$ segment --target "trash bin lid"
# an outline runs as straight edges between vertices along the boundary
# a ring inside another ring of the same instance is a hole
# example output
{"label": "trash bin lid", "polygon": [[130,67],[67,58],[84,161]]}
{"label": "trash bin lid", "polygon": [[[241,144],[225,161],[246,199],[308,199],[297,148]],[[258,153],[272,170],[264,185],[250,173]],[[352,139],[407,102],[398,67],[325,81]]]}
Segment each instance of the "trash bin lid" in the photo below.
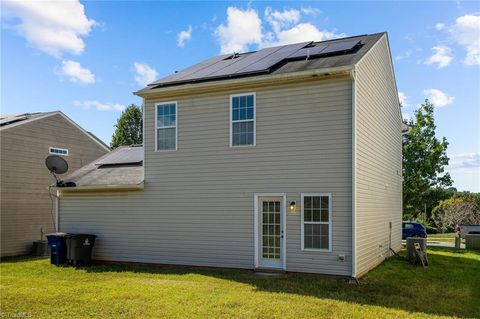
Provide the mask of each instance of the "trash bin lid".
{"label": "trash bin lid", "polygon": [[48,236],[59,237],[65,237],[69,235],[69,234],[62,232],[54,232],[56,233],[52,233],[46,234],[47,238]]}
{"label": "trash bin lid", "polygon": [[98,236],[91,234],[86,234],[83,233],[79,234],[70,234],[69,237],[86,237],[95,238]]}

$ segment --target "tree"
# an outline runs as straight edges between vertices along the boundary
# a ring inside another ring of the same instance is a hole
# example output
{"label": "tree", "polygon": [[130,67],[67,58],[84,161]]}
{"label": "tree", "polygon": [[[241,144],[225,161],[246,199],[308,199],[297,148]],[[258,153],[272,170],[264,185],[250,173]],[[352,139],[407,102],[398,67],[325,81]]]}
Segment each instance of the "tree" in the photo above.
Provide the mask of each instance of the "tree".
{"label": "tree", "polygon": [[117,121],[115,132],[112,136],[111,148],[114,149],[120,146],[138,144],[142,144],[143,138],[143,125],[142,112],[140,107],[136,105],[132,104],[125,109]]}
{"label": "tree", "polygon": [[434,107],[427,99],[415,112],[415,119],[405,123],[412,127],[409,134],[404,136],[403,147],[403,174],[404,178],[403,199],[404,214],[410,218],[416,218],[426,210],[426,218],[429,218],[431,210],[437,205],[439,201],[447,196],[444,188],[452,185],[452,180],[449,173],[444,173],[445,166],[448,165],[449,159],[446,153],[448,142],[444,136],[440,142],[435,136]]}
{"label": "tree", "polygon": [[442,232],[453,231],[456,224],[464,224],[475,225],[480,224],[480,193],[468,194],[463,194],[459,193],[459,195],[449,199],[442,200],[432,213],[436,225]]}

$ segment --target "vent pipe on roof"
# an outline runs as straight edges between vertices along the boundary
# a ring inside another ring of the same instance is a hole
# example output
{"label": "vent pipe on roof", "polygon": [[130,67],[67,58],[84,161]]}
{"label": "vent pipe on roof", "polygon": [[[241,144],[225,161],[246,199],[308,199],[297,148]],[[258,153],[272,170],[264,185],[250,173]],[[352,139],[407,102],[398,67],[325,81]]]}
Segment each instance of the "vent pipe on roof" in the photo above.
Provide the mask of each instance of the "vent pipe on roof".
{"label": "vent pipe on roof", "polygon": [[307,49],[306,61],[308,61],[308,60],[310,56],[309,49]]}

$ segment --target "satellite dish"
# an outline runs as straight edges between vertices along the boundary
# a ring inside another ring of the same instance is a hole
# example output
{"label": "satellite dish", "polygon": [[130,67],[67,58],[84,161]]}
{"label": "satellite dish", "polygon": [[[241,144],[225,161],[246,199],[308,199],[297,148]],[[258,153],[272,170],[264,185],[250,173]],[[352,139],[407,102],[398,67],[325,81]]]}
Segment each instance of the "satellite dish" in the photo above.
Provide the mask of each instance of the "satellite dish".
{"label": "satellite dish", "polygon": [[55,179],[56,181],[56,186],[59,187],[65,187],[65,183],[63,181],[59,181],[56,175],[57,174],[63,174],[67,172],[68,170],[68,164],[65,159],[57,155],[51,155],[46,158],[45,162],[46,166]]}
{"label": "satellite dish", "polygon": [[65,159],[57,155],[51,155],[46,158],[45,163],[47,167],[52,174],[63,174],[67,172],[68,170],[68,164]]}

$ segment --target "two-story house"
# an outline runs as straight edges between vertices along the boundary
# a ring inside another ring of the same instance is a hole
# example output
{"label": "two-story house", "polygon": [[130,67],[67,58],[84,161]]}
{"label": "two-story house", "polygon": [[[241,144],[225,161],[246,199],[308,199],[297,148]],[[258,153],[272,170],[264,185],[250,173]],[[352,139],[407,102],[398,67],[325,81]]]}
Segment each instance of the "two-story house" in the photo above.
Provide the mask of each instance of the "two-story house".
{"label": "two-story house", "polygon": [[14,114],[0,116],[0,204],[1,236],[0,247],[1,257],[23,255],[31,252],[33,241],[42,239],[42,233],[48,233],[54,231],[56,227],[52,202],[52,198],[48,188],[54,179],[45,166],[45,157],[54,154],[67,159],[71,173],[110,151],[109,147],[91,133],[85,130],[60,111],[45,112]]}
{"label": "two-story house", "polygon": [[227,54],[214,57],[155,82],[135,93],[144,99],[144,147],[126,147],[107,155],[71,176],[78,187],[60,190],[58,218],[61,231],[94,233],[98,236],[93,258],[100,260],[257,269],[271,269],[359,277],[401,248],[402,190],[401,131],[402,121],[387,35],[380,33],[319,42],[307,42],[262,49],[256,52]]}

